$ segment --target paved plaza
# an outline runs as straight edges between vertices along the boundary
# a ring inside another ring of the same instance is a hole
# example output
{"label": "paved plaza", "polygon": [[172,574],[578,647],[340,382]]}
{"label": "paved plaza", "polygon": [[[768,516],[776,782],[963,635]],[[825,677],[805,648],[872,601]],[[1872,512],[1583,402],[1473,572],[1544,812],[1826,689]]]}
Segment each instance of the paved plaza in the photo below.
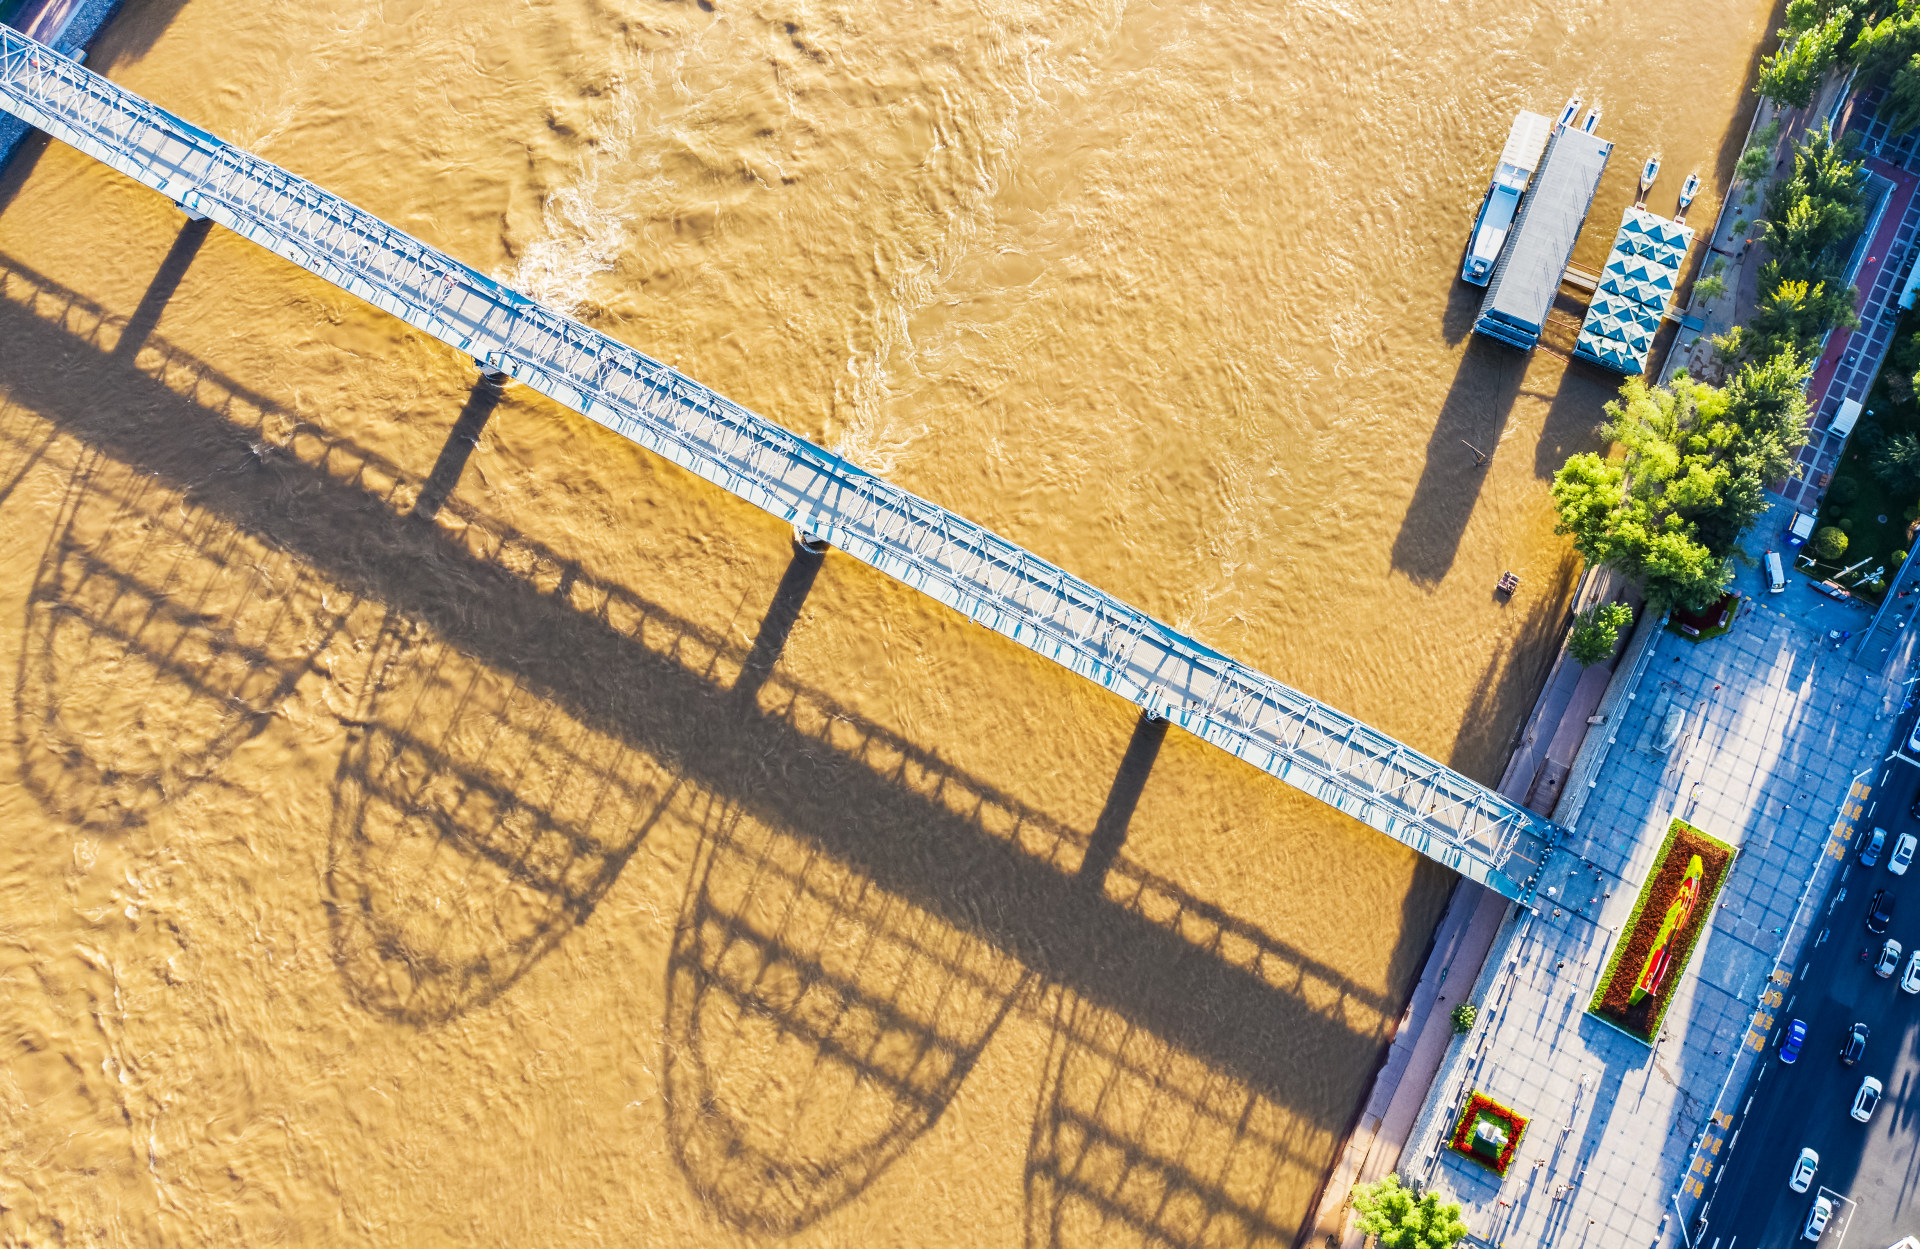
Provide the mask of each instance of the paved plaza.
{"label": "paved plaza", "polygon": [[[1741,1056],[1763,1047],[1776,990],[1793,969],[1775,965],[1805,939],[1809,922],[1794,923],[1802,898],[1821,889],[1846,834],[1893,729],[1904,664],[1887,676],[1851,662],[1866,613],[1817,596],[1796,576],[1783,594],[1766,594],[1757,570],[1743,568],[1737,586],[1748,603],[1730,635],[1699,642],[1662,630],[1607,723],[1594,727],[1599,762],[1570,833],[1552,860],[1533,911],[1517,910],[1476,985],[1482,1021],[1448,1054],[1401,1162],[1402,1172],[1461,1202],[1476,1238],[1493,1245],[1678,1245],[1675,1195],[1690,1209],[1719,1141],[1705,1131]],[[1604,966],[1674,815],[1738,847],[1739,853],[1655,1045],[1649,1047],[1586,1012]],[[1453,1116],[1475,1089],[1532,1119],[1505,1180],[1445,1148]],[[1685,720],[1671,749],[1660,750],[1660,726],[1677,707]],[[1764,541],[1788,515],[1782,505],[1755,532]],[[1830,635],[1835,630],[1855,633],[1842,649]]]}

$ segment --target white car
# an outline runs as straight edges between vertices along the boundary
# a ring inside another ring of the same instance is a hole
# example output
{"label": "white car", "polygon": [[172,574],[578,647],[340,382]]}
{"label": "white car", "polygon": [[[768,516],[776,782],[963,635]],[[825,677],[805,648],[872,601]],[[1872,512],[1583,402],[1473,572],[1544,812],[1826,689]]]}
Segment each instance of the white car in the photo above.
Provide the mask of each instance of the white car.
{"label": "white car", "polygon": [[1888,871],[1895,876],[1903,876],[1913,861],[1917,848],[1920,848],[1920,838],[1909,832],[1900,835],[1888,864]]}
{"label": "white car", "polygon": [[1869,1122],[1872,1114],[1883,1092],[1883,1086],[1876,1078],[1868,1076],[1864,1078],[1851,1107],[1850,1115],[1853,1119],[1862,1123]]}
{"label": "white car", "polygon": [[1818,1241],[1832,1215],[1833,1208],[1830,1199],[1822,1195],[1817,1196],[1809,1212],[1803,1232],[1803,1238],[1807,1241]]}
{"label": "white car", "polygon": [[1812,1148],[1803,1148],[1800,1152],[1792,1173],[1789,1184],[1791,1190],[1796,1193],[1804,1193],[1808,1191],[1815,1176],[1819,1162],[1819,1155]]}
{"label": "white car", "polygon": [[1910,994],[1920,994],[1920,949],[1916,949],[1910,958],[1900,982],[1901,989]]}
{"label": "white car", "polygon": [[1891,978],[1898,968],[1902,947],[1896,940],[1888,939],[1884,944],[1880,955],[1874,966],[1875,973],[1882,978]]}

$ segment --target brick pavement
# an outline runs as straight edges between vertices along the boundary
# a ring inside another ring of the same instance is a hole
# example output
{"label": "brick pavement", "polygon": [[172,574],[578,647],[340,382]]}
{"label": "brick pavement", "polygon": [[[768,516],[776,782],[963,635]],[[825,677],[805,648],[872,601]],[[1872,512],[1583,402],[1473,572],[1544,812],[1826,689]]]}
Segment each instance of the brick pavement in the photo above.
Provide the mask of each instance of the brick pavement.
{"label": "brick pavement", "polygon": [[[1663,632],[1627,711],[1600,729],[1611,740],[1576,826],[1542,879],[1543,895],[1496,948],[1479,987],[1484,1020],[1441,1070],[1402,1162],[1402,1171],[1462,1202],[1470,1226],[1493,1245],[1625,1246],[1675,1240],[1669,1211],[1755,1015],[1803,894],[1825,854],[1838,807],[1859,774],[1873,764],[1892,729],[1885,678],[1853,664],[1827,641],[1827,629],[1843,619],[1858,630],[1860,613],[1822,601],[1795,583],[1783,595],[1766,594],[1749,568],[1739,578],[1751,606],[1730,635],[1697,644]],[[1672,815],[1685,817],[1741,850],[1654,1047],[1629,1037],[1584,1011]],[[1453,1112],[1477,1088],[1533,1118],[1505,1181],[1444,1148]],[[1657,751],[1658,720],[1674,705],[1686,712],[1682,735],[1669,752]],[[1756,532],[1765,535],[1786,516],[1784,504]]]}

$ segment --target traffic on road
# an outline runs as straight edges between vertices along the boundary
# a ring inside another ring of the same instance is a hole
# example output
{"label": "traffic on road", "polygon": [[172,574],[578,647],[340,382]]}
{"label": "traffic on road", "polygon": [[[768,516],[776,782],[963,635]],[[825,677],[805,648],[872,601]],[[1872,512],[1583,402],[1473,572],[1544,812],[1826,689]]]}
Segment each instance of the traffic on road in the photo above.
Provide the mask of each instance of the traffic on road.
{"label": "traffic on road", "polygon": [[1874,788],[1858,822],[1857,851],[1838,876],[1814,921],[1814,943],[1802,960],[1771,1038],[1774,1058],[1757,1068],[1720,1165],[1719,1181],[1689,1238],[1692,1249],[1770,1249],[1795,1244],[1885,1249],[1920,1229],[1920,884],[1904,882],[1920,842],[1920,723],[1903,725],[1902,746],[1875,775]]}

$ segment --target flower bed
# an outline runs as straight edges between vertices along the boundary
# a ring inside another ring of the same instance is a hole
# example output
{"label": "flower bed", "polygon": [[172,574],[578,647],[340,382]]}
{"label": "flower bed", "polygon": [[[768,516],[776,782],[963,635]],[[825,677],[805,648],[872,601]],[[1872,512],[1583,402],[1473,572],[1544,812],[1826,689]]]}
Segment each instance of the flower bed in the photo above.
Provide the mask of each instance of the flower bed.
{"label": "flower bed", "polygon": [[[1529,1120],[1476,1090],[1463,1109],[1449,1143],[1453,1150],[1504,1177],[1526,1130]],[[1482,1131],[1481,1124],[1486,1124],[1490,1130]]]}
{"label": "flower bed", "polygon": [[1615,1026],[1649,1043],[1657,1036],[1662,1017],[1682,980],[1699,936],[1709,921],[1716,896],[1737,853],[1732,847],[1676,818],[1672,823],[1588,1009]]}

